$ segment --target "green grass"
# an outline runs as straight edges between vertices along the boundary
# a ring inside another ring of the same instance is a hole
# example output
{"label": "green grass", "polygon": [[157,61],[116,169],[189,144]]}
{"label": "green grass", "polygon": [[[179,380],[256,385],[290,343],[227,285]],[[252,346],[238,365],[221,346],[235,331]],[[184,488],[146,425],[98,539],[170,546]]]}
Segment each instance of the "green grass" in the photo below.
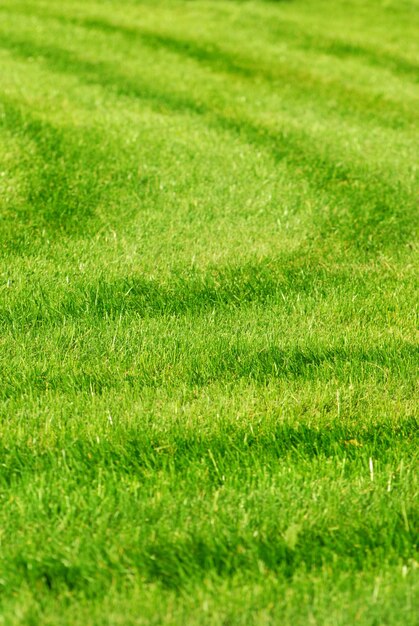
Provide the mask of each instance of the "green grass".
{"label": "green grass", "polygon": [[418,600],[417,250],[419,7],[417,0],[246,0],[35,0],[0,0],[0,625],[278,625],[416,625]]}

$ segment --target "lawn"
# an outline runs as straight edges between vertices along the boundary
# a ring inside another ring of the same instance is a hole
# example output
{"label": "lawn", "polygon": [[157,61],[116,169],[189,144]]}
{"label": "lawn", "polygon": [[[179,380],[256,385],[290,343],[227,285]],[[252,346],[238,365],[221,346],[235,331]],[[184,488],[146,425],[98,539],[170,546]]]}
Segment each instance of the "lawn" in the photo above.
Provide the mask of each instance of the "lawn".
{"label": "lawn", "polygon": [[0,0],[0,625],[85,626],[288,626],[416,625],[419,602],[418,536],[417,279],[419,64],[419,3],[415,0]]}

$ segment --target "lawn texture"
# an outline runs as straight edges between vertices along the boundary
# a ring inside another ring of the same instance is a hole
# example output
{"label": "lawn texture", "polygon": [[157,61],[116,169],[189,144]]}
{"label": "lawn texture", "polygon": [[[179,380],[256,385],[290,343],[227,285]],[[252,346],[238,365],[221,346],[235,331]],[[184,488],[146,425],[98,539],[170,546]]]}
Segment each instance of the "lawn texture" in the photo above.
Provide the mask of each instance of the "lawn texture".
{"label": "lawn texture", "polygon": [[417,625],[418,588],[417,253],[419,6],[417,0],[123,0],[0,0],[0,625],[86,626],[197,625],[195,626]]}

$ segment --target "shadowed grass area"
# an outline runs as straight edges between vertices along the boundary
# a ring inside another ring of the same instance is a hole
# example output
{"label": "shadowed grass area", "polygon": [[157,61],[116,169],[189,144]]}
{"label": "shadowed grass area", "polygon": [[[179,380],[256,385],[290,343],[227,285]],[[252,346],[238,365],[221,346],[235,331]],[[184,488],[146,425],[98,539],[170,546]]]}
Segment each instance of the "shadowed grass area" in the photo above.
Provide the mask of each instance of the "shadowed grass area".
{"label": "shadowed grass area", "polygon": [[[273,132],[268,128],[234,116],[227,116],[200,103],[172,93],[158,91],[150,84],[141,84],[141,78],[132,81],[109,66],[80,59],[67,51],[27,42],[9,41],[12,49],[26,56],[38,55],[60,71],[75,73],[85,81],[116,89],[118,94],[131,96],[180,113],[190,113],[207,117],[209,122],[236,135],[247,142],[268,151],[276,162],[283,160],[309,182],[314,191],[326,193],[334,208],[321,217],[319,237],[324,237],[337,232],[343,241],[365,248],[381,249],[392,244],[398,246],[405,241],[410,241],[416,223],[415,196],[414,189],[402,190],[397,180],[378,179],[364,168],[332,159],[324,150],[319,148],[303,130],[293,131],[289,129]],[[48,146],[44,146],[50,160],[57,161],[57,143],[56,136]],[[188,54],[191,48],[189,44],[174,46],[170,43],[169,49]],[[158,36],[150,35],[155,45],[167,47],[166,42]],[[59,197],[54,200],[61,206],[70,204]],[[359,102],[359,98],[352,92],[351,101]],[[200,61],[205,60],[199,55],[191,55]],[[374,109],[377,116],[377,102],[374,98]],[[31,126],[27,125],[27,132],[31,133]],[[150,44],[150,36],[145,37],[146,41]],[[39,192],[42,198],[42,182]],[[297,76],[296,83],[302,82]],[[3,45],[8,41],[3,37]],[[311,83],[309,91],[314,89]]]}
{"label": "shadowed grass area", "polygon": [[416,625],[417,581],[417,236],[417,4],[415,0],[387,1],[155,0],[31,2],[3,0],[0,9],[0,332],[0,624],[184,625]]}
{"label": "shadowed grass area", "polygon": [[[99,445],[70,439],[46,447],[34,458],[32,446],[17,446],[2,451],[4,462],[3,484],[21,494],[30,482],[34,483],[34,495],[30,503],[36,525],[52,516],[62,518],[69,531],[66,512],[72,505],[79,525],[93,524],[92,531],[102,533],[114,527],[116,534],[101,551],[102,573],[88,572],[79,562],[85,549],[63,561],[48,546],[35,548],[30,559],[17,559],[17,571],[7,570],[8,576],[22,577],[31,585],[41,584],[58,591],[65,588],[95,596],[109,588],[115,568],[122,580],[136,570],[150,581],[157,580],[169,587],[187,586],[191,578],[204,577],[209,573],[229,576],[239,572],[257,576],[258,564],[289,579],[303,564],[308,572],[340,557],[353,571],[364,570],[366,557],[370,567],[381,562],[397,563],[401,557],[413,558],[412,544],[415,540],[413,503],[403,505],[402,494],[392,497],[386,489],[387,472],[394,462],[394,444],[408,454],[417,441],[417,423],[411,420],[396,428],[386,424],[364,431],[357,426],[318,429],[267,424],[251,433],[229,426],[212,435],[184,434],[178,427],[169,433],[122,432],[119,440],[109,433]],[[325,473],[338,471],[339,479],[327,495],[321,485],[313,486],[317,497],[308,507],[313,516],[300,511],[291,523],[286,509],[276,509],[280,501],[291,507],[292,494],[304,490],[303,479],[305,464]],[[73,505],[54,495],[57,474],[65,476],[74,499]],[[291,494],[283,493],[286,472],[301,465],[302,473],[295,476]],[[147,525],[126,532],[138,513],[137,506],[147,515]],[[74,480],[74,473],[87,456],[90,460],[89,467],[82,479]],[[366,455],[373,459],[379,482],[371,485]],[[333,507],[321,520],[317,518],[321,501],[334,502]],[[362,491],[356,497],[351,482],[365,473]],[[107,510],[95,510],[100,501],[100,484],[107,495]],[[187,487],[191,506],[183,508],[177,499]],[[187,524],[173,535],[170,526],[172,516],[179,524],[183,518]],[[154,494],[157,485],[167,493],[166,499]],[[376,511],[385,501],[386,510],[377,518]],[[400,477],[394,477],[393,489],[400,489]],[[53,543],[61,541],[52,528]],[[117,488],[116,480],[125,486],[122,492]],[[360,500],[365,500],[368,506],[359,508]],[[40,472],[47,472],[45,479],[39,479]],[[178,478],[184,471],[185,479],[180,483]],[[46,555],[39,561],[39,549]],[[262,465],[265,469],[263,476],[258,470]],[[339,505],[335,498],[345,498]],[[114,547],[120,556],[112,555]]]}
{"label": "shadowed grass area", "polygon": [[[19,137],[33,146],[34,151],[27,169],[33,174],[27,181],[26,210],[21,219],[30,223],[35,219],[40,228],[69,230],[76,222],[80,225],[80,218],[84,223],[84,230],[98,197],[99,178],[93,169],[91,177],[80,176],[80,163],[84,157],[83,144],[89,145],[89,161],[94,153],[91,149],[95,137],[74,137],[74,132],[67,138],[57,128],[45,121],[36,119],[27,113],[23,114],[18,107],[9,102],[3,100],[1,104],[3,115],[2,119],[3,127],[10,132],[16,133]],[[103,178],[99,184],[104,193]],[[98,154],[96,158],[97,165],[100,158]]]}

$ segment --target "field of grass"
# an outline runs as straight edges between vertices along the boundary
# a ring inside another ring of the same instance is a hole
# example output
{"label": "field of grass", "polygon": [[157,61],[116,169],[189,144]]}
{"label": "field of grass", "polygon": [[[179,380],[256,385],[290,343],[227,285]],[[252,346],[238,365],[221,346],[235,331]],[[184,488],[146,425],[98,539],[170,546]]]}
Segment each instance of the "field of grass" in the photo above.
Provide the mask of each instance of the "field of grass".
{"label": "field of grass", "polygon": [[418,0],[0,0],[0,625],[101,626],[400,625],[417,625],[419,600],[418,538],[417,281],[419,55]]}

